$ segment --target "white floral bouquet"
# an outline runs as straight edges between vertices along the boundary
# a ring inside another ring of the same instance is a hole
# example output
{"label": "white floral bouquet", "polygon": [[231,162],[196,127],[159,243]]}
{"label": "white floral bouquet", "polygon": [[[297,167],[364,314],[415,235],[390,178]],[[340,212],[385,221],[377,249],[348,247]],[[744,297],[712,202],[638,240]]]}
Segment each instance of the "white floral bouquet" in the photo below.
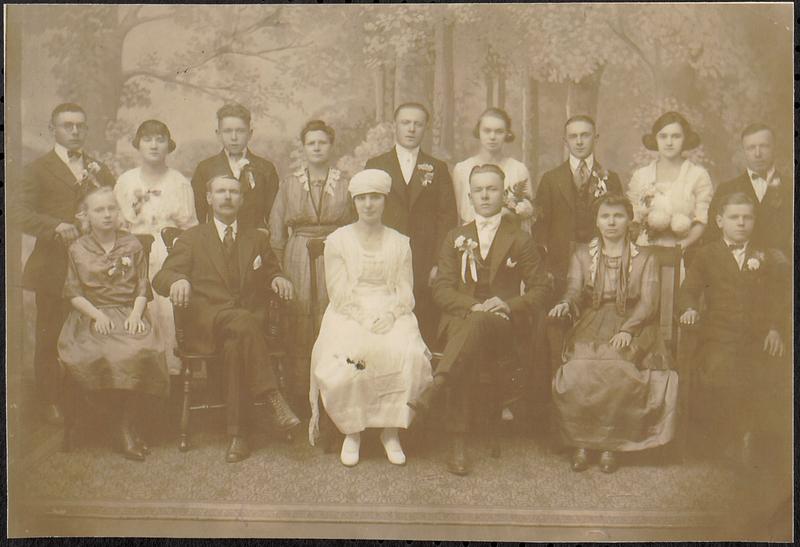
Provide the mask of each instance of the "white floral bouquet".
{"label": "white floral bouquet", "polygon": [[525,192],[527,183],[527,179],[518,182],[504,190],[504,207],[509,211],[517,215],[522,219],[532,218],[534,215],[534,208],[532,203]]}
{"label": "white floral bouquet", "polygon": [[642,195],[640,207],[642,228],[649,234],[647,235],[671,231],[678,237],[685,237],[691,228],[692,222],[690,215],[691,211],[687,208],[675,203],[669,196],[656,192],[655,187],[651,187]]}

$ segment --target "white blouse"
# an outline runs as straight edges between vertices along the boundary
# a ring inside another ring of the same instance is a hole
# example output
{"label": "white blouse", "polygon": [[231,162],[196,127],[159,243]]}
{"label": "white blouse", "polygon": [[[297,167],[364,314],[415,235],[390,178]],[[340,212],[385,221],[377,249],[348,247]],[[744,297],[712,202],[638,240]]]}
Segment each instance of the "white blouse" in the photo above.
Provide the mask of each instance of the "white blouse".
{"label": "white blouse", "polygon": [[[483,163],[474,155],[456,164],[453,171],[453,184],[458,214],[463,225],[475,219],[475,212],[469,197],[469,174],[474,167]],[[532,202],[533,194],[529,171],[523,163],[511,157],[505,157],[498,165],[503,171],[505,175],[505,188],[507,189],[519,183],[524,181],[525,193]]]}

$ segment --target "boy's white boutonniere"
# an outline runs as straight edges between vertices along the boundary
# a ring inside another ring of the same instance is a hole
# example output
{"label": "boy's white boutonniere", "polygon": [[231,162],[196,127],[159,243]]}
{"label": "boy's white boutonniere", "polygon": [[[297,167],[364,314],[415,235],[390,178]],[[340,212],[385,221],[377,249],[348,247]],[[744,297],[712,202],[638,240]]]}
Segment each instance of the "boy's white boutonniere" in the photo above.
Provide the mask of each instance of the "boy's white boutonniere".
{"label": "boy's white boutonniere", "polygon": [[258,270],[262,265],[262,259],[260,255],[258,255],[254,260],[252,265],[252,269],[254,270]]}
{"label": "boy's white boutonniere", "polygon": [[510,269],[514,268],[517,266],[517,262],[515,261],[510,257],[508,257],[506,263],[506,267]]}
{"label": "boy's white boutonniere", "polygon": [[475,251],[478,247],[478,243],[473,240],[462,235],[459,235],[454,242],[454,248],[461,252],[462,261],[461,274],[462,282],[466,283],[467,270],[469,270],[471,277],[475,283],[477,280],[477,257]]}
{"label": "boy's white boutonniere", "polygon": [[756,271],[760,268],[762,263],[764,260],[764,254],[760,251],[756,251],[751,257],[747,258],[745,263],[747,271]]}
{"label": "boy's white boutonniere", "polygon": [[433,180],[434,174],[434,168],[431,164],[426,163],[420,164],[416,167],[422,172],[422,184],[423,188],[424,188],[431,184]]}

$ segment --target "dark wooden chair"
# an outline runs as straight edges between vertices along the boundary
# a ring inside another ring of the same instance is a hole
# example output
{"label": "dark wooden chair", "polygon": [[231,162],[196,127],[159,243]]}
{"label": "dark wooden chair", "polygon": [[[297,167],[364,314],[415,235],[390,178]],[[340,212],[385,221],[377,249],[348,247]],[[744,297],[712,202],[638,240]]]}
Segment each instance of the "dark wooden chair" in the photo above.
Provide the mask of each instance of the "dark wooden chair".
{"label": "dark wooden chair", "polygon": [[[182,384],[182,400],[180,422],[179,451],[186,451],[190,448],[189,437],[190,415],[195,411],[226,408],[226,404],[220,400],[193,403],[194,386],[196,375],[203,366],[206,371],[208,387],[214,384],[221,385],[221,375],[219,370],[220,357],[218,353],[199,353],[188,351],[186,347],[186,319],[192,308],[173,307],[176,341],[175,355],[180,359],[182,366],[180,376]],[[278,296],[270,293],[268,299],[268,315],[265,334],[269,348],[275,348],[268,353],[271,365],[275,367],[280,389],[283,390],[285,386],[284,366],[287,361],[287,353],[283,345],[281,333],[281,306]],[[161,237],[169,253],[172,249],[175,241],[182,232],[179,228],[167,227],[162,230]],[[255,402],[253,406],[265,406],[266,402]],[[291,440],[292,433],[285,433],[287,440]],[[211,381],[212,377],[218,381]]]}
{"label": "dark wooden chair", "polygon": [[[680,247],[651,246],[647,248],[655,255],[659,265],[661,288],[659,312],[659,326],[662,337],[673,358],[674,368],[679,375],[678,420],[675,438],[672,442],[673,453],[682,460],[685,456],[686,438],[688,427],[689,391],[691,382],[690,361],[687,357],[687,352],[680,340],[681,333],[677,316],[682,254]],[[566,333],[572,325],[566,318],[556,319],[548,318],[548,339],[553,347],[550,353],[551,367],[554,374],[561,364],[561,349]]]}
{"label": "dark wooden chair", "polygon": [[[74,433],[81,402],[86,399],[88,395],[70,378],[68,374],[64,374],[62,383],[63,395],[64,428],[63,432],[62,451],[69,452],[73,447]],[[154,240],[153,236],[145,234],[137,234],[136,236],[143,248],[144,252],[144,262],[148,277],[149,279],[149,256]],[[148,298],[152,298],[152,289],[148,284]]]}

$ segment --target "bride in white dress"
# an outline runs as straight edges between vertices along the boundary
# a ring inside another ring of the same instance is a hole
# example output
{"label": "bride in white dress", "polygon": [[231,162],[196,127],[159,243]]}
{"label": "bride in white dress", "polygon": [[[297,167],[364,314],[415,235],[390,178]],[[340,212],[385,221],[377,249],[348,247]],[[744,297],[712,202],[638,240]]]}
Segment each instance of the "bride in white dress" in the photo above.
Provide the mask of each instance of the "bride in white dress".
{"label": "bride in white dress", "polygon": [[381,219],[391,184],[391,177],[382,170],[369,169],[355,175],[348,185],[359,217],[356,222],[336,230],[326,238],[324,255],[326,284],[330,302],[323,317],[318,338],[312,351],[310,400],[312,413],[309,429],[309,440],[313,446],[318,436],[319,404],[320,396],[330,419],[345,436],[340,457],[343,465],[352,466],[359,462],[360,432],[367,428],[384,428],[380,437],[390,463],[404,465],[405,460],[398,434],[398,428],[408,428],[414,413],[406,403],[420,394],[432,381],[429,351],[422,339],[413,309],[414,305],[411,251],[408,237],[383,225]]}

